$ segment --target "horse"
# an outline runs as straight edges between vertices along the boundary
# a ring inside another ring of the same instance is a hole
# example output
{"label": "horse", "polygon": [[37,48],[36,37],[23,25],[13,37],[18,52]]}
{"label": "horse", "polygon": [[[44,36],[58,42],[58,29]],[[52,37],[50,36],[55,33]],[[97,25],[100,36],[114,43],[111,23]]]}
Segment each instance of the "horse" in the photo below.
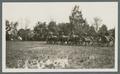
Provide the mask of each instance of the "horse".
{"label": "horse", "polygon": [[89,45],[93,45],[93,38],[89,36],[82,36],[81,39],[82,45],[86,45],[85,46]]}
{"label": "horse", "polygon": [[70,36],[69,36],[68,40],[68,44],[73,45],[79,45],[80,43],[80,37],[77,35],[72,35]]}
{"label": "horse", "polygon": [[65,35],[60,35],[59,38],[58,38],[60,43],[63,44],[68,44],[69,36]]}
{"label": "horse", "polygon": [[47,43],[54,44],[56,44],[58,39],[56,35],[49,35],[47,38]]}
{"label": "horse", "polygon": [[108,36],[104,35],[106,36],[99,36],[98,40],[97,41],[99,46],[110,46],[110,43],[113,42],[112,46],[113,44],[114,46],[114,38],[112,36]]}
{"label": "horse", "polygon": [[107,41],[107,46],[114,46],[114,41],[115,43],[114,38],[115,37],[109,36],[105,36],[105,37]]}

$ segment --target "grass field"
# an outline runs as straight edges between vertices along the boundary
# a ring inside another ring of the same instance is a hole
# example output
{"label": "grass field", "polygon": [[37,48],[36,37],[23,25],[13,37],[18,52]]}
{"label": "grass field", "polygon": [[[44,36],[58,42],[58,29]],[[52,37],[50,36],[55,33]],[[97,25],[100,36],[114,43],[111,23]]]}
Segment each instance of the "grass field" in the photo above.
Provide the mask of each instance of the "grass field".
{"label": "grass field", "polygon": [[62,45],[58,45],[46,44],[45,42],[33,41],[7,41],[6,46],[6,64],[7,68],[26,68],[35,69],[39,68],[46,69],[81,69],[85,68],[86,69],[91,68],[89,69],[98,68],[114,68],[114,47],[102,47],[84,46],[74,46]]}

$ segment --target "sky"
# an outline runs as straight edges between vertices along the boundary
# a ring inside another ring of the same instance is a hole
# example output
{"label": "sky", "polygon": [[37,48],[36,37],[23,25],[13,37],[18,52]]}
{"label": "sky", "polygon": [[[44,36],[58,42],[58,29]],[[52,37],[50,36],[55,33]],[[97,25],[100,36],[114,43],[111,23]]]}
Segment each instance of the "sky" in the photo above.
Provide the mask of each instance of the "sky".
{"label": "sky", "polygon": [[18,21],[19,25],[18,24],[18,29],[27,27],[32,29],[36,24],[38,21],[42,22],[46,22],[47,24],[51,21],[56,21],[56,23],[69,22],[69,17],[71,14],[71,12],[75,5],[78,5],[81,11],[82,11],[83,16],[84,20],[86,18],[87,21],[90,25],[94,23],[94,22],[93,18],[98,17],[103,20],[102,21],[101,24],[107,24],[105,25],[109,28],[108,29],[114,28],[117,24],[118,26],[118,3],[116,2],[18,2],[20,3],[14,2],[4,2],[2,8],[3,14],[2,16],[3,20],[3,24],[4,24],[5,20],[9,20],[14,22],[17,21]]}

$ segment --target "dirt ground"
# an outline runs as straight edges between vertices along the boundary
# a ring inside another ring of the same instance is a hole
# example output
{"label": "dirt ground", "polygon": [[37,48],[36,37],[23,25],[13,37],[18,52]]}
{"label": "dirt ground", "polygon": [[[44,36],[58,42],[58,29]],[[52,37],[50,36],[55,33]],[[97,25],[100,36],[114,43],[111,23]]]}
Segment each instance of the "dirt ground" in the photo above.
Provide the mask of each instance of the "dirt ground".
{"label": "dirt ground", "polygon": [[114,47],[105,47],[81,46],[76,46],[62,45],[58,45],[46,44],[45,42],[35,41],[7,41],[6,44],[6,67],[9,68],[20,68],[37,69],[71,69],[81,69],[85,68],[86,69],[91,68],[89,69],[98,68],[114,68]]}

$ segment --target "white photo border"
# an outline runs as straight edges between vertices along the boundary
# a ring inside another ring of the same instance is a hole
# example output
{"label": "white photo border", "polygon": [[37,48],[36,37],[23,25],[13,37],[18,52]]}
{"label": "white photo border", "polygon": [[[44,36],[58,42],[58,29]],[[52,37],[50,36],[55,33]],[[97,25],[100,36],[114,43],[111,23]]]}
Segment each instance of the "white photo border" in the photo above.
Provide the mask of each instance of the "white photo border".
{"label": "white photo border", "polygon": [[[4,20],[3,20],[2,21],[2,72],[118,72],[118,19],[117,21],[117,25],[115,25],[115,67],[112,69],[6,69],[6,35],[5,28],[5,24]],[[4,18],[3,13],[4,15],[3,8],[3,4],[8,2],[2,2],[2,19],[5,19]],[[118,2],[115,2],[117,5],[118,6]],[[50,3],[54,3],[54,2],[48,2]],[[117,11],[117,16],[118,14],[118,10]],[[23,3],[25,2],[21,2],[19,3]],[[31,3],[35,3],[37,2],[33,2]],[[55,4],[56,3],[58,2],[55,2]],[[14,3],[13,1],[12,3]],[[29,3],[28,1],[27,3]],[[69,3],[68,1],[67,3]],[[118,7],[116,8],[118,9]]]}

